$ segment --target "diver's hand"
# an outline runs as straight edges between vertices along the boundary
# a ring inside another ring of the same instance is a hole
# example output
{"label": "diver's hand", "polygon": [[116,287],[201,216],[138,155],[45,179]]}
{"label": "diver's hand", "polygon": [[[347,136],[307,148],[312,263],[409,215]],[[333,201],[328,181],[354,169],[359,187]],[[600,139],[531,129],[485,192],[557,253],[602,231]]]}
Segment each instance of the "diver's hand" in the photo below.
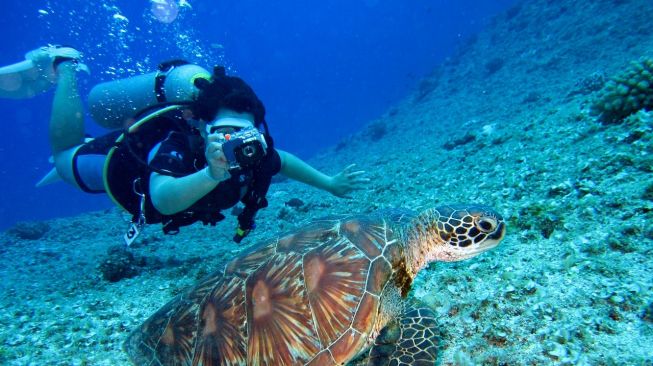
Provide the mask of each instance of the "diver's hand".
{"label": "diver's hand", "polygon": [[228,171],[228,163],[222,149],[221,134],[213,134],[208,136],[205,154],[208,166],[208,170],[207,172],[210,177],[216,181],[223,181],[229,178],[230,174]]}
{"label": "diver's hand", "polygon": [[370,179],[363,176],[366,172],[362,171],[352,171],[356,164],[352,164],[348,166],[341,172],[331,178],[329,191],[336,196],[344,198],[351,198],[349,194],[353,191],[363,189],[370,180]]}

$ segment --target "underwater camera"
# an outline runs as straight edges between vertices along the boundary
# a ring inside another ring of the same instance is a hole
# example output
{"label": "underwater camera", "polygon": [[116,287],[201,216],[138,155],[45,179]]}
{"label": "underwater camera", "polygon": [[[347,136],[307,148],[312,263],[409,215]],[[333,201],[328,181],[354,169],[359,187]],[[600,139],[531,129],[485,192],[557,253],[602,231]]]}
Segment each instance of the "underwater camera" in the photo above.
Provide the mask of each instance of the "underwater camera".
{"label": "underwater camera", "polygon": [[267,145],[263,136],[255,127],[247,127],[239,131],[225,135],[222,145],[223,152],[229,164],[229,170],[244,169],[248,169],[257,165],[265,155],[267,151]]}

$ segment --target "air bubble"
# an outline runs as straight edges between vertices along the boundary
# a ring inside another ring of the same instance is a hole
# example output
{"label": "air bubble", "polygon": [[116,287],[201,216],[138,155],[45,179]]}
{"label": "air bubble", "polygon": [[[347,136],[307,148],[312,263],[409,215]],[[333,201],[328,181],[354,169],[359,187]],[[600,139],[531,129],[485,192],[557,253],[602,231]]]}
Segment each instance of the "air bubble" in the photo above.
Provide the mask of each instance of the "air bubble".
{"label": "air bubble", "polygon": [[177,17],[179,13],[179,7],[174,0],[151,0],[151,12],[155,19],[163,23],[169,24],[173,22]]}

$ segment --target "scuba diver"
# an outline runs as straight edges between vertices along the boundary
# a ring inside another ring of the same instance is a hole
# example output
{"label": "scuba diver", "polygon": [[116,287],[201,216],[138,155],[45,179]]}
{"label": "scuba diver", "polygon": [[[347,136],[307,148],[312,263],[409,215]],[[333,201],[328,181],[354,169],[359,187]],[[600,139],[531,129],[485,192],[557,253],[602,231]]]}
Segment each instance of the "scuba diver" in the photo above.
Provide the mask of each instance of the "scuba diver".
{"label": "scuba diver", "polygon": [[327,176],[290,153],[275,148],[265,120],[265,107],[250,86],[240,78],[226,75],[224,67],[216,66],[211,74],[199,66],[176,60],[161,64],[157,72],[99,84],[89,93],[89,108],[95,122],[114,131],[93,139],[85,137],[83,107],[77,85],[77,71],[88,70],[81,62],[81,54],[71,47],[47,46],[28,53],[24,62],[0,68],[0,98],[27,98],[56,85],[49,127],[49,136],[55,168],[38,185],[46,184],[59,178],[86,192],[107,193],[116,204],[132,214],[132,223],[124,238],[128,246],[134,241],[145,224],[162,223],[164,234],[176,234],[180,227],[199,221],[212,226],[226,217],[219,212],[243,202],[244,207],[239,214],[234,241],[239,242],[255,227],[255,217],[258,210],[267,206],[266,194],[273,176],[278,173],[341,197],[348,197],[352,191],[362,189],[369,180],[362,171],[354,171],[352,164],[334,176]]}

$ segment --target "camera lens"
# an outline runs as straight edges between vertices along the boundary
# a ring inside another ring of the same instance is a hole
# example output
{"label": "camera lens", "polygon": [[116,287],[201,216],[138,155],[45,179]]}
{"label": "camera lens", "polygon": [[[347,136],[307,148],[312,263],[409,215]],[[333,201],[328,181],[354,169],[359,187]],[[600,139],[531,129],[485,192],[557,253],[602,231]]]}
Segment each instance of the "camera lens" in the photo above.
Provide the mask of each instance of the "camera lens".
{"label": "camera lens", "polygon": [[255,146],[253,145],[246,145],[242,150],[244,156],[252,158],[250,157],[252,157],[256,154],[257,150]]}

